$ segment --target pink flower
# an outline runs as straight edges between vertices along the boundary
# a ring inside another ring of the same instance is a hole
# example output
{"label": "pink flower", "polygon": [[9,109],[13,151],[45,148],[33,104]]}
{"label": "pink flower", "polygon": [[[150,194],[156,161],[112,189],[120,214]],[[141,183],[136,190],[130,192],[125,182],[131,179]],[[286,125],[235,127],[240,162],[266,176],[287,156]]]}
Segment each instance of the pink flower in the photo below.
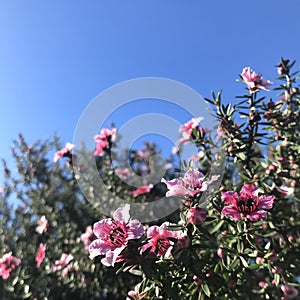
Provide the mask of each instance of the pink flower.
{"label": "pink flower", "polygon": [[10,273],[14,268],[20,264],[21,264],[21,260],[13,256],[12,257],[12,252],[11,252],[4,254],[0,260],[0,275],[4,280],[10,277]]}
{"label": "pink flower", "polygon": [[153,188],[153,184],[149,184],[149,185],[142,186],[137,189],[133,191],[133,195],[136,196],[141,195],[139,194],[149,193],[152,188]]}
{"label": "pink flower", "polygon": [[91,242],[92,242],[94,234],[93,233],[92,226],[88,226],[86,229],[85,233],[81,234],[80,239],[81,239],[85,246],[86,251],[88,251],[88,247]]}
{"label": "pink flower", "polygon": [[54,156],[54,162],[56,162],[63,157],[71,157],[71,153],[72,149],[76,146],[68,142],[64,148],[56,152]]}
{"label": "pink flower", "polygon": [[97,143],[96,146],[96,150],[94,152],[94,156],[103,156],[104,154],[104,148],[105,150],[108,146],[108,142],[106,141],[101,141]]}
{"label": "pink flower", "polygon": [[295,299],[298,295],[298,290],[294,287],[288,284],[284,284],[280,285],[280,287],[284,295],[284,299]]}
{"label": "pink flower", "polygon": [[4,190],[1,186],[0,188],[0,193],[3,193],[4,191]]}
{"label": "pink flower", "polygon": [[256,264],[262,264],[263,260],[265,260],[261,257],[256,257]]}
{"label": "pink flower", "polygon": [[179,143],[180,144],[184,144],[191,140],[195,139],[196,137],[194,134],[194,130],[195,130],[199,133],[200,137],[202,137],[206,134],[207,130],[201,127],[200,124],[200,122],[204,119],[201,117],[197,117],[199,118],[193,118],[183,125],[182,124],[179,128],[179,132],[182,132],[182,138],[180,138]]}
{"label": "pink flower", "polygon": [[166,164],[165,164],[164,168],[167,170],[171,169],[173,167],[172,163],[168,163]]}
{"label": "pink flower", "polygon": [[142,159],[144,159],[148,160],[150,156],[149,150],[148,150],[146,146],[142,147],[138,152],[138,156]]}
{"label": "pink flower", "polygon": [[148,254],[155,256],[170,256],[170,252],[173,244],[169,238],[177,238],[182,234],[178,231],[173,231],[166,229],[168,227],[172,225],[168,222],[164,222],[161,226],[157,226],[157,225],[152,226],[147,230],[147,234],[148,242],[140,248],[141,253],[145,252],[146,250],[150,248],[150,253]]}
{"label": "pink flower", "polygon": [[222,247],[219,247],[217,251],[217,254],[219,258],[223,258],[223,251]]}
{"label": "pink flower", "polygon": [[192,161],[197,162],[205,156],[205,153],[203,151],[199,151],[201,152],[195,153],[193,154],[191,158]]}
{"label": "pink flower", "polygon": [[262,289],[263,288],[267,286],[269,284],[267,282],[261,281],[260,280],[259,285]]}
{"label": "pink flower", "polygon": [[67,275],[71,268],[70,268],[69,264],[73,259],[74,258],[73,255],[69,254],[63,253],[60,259],[55,261],[55,265],[52,267],[52,271],[55,272],[62,270],[62,276],[64,277]]}
{"label": "pink flower", "polygon": [[288,64],[290,60],[288,59],[286,60],[282,60],[280,64],[277,67],[277,71],[279,75],[288,74],[288,70],[289,70]]}
{"label": "pink flower", "polygon": [[38,223],[38,227],[37,225],[36,230],[37,233],[41,234],[47,231],[48,225],[48,221],[44,215],[39,219]]}
{"label": "pink flower", "polygon": [[269,91],[269,86],[273,84],[270,80],[264,81],[262,76],[261,74],[257,74],[249,67],[247,67],[243,69],[241,76],[242,80],[246,83],[248,87],[250,92],[253,93],[259,90],[264,90]]}
{"label": "pink flower", "polygon": [[230,215],[236,220],[238,220],[242,217],[246,217],[252,221],[256,221],[260,219],[266,219],[267,215],[265,209],[272,209],[273,203],[275,196],[265,195],[258,196],[259,189],[251,184],[245,184],[242,188],[239,194],[232,191],[222,192],[222,201],[226,204],[230,204],[223,208],[221,214],[226,215]]}
{"label": "pink flower", "polygon": [[205,209],[196,206],[191,208],[187,211],[187,212],[186,216],[188,221],[189,222],[195,225],[202,224],[205,219],[207,215],[207,213]]}
{"label": "pink flower", "polygon": [[192,197],[203,191],[207,190],[207,188],[212,182],[217,180],[219,176],[212,176],[212,179],[209,181],[204,181],[204,175],[200,172],[194,169],[189,169],[185,174],[183,178],[175,179],[168,181],[163,178],[161,181],[162,182],[166,184],[169,190],[166,194],[167,197],[174,196],[185,196]]}
{"label": "pink flower", "polygon": [[45,257],[46,248],[46,244],[40,243],[39,247],[36,254],[36,264],[37,268],[40,268],[40,266],[43,261]]}
{"label": "pink flower", "polygon": [[95,135],[94,139],[96,143],[96,150],[94,151],[94,155],[97,156],[103,156],[104,154],[104,150],[110,148],[112,143],[115,141],[117,132],[116,128],[111,129],[111,130],[106,128],[102,128],[100,132],[100,134]]}
{"label": "pink flower", "polygon": [[288,197],[294,194],[294,190],[296,190],[292,187],[283,186],[279,187],[278,186],[278,191],[282,194],[284,198],[290,198]]}
{"label": "pink flower", "polygon": [[119,255],[127,245],[128,241],[132,239],[138,239],[143,235],[144,231],[143,225],[137,220],[130,220],[129,210],[131,205],[127,204],[122,208],[118,208],[113,215],[113,219],[110,218],[102,220],[94,224],[93,231],[97,239],[92,242],[89,247],[90,257],[92,259],[99,255],[106,255],[101,261],[104,265],[109,266],[114,266],[115,262],[120,259]]}
{"label": "pink flower", "polygon": [[127,168],[121,169],[119,168],[115,170],[116,175],[122,180],[125,180],[131,177],[132,177],[132,175],[131,171]]}
{"label": "pink flower", "polygon": [[179,153],[180,150],[179,147],[175,146],[173,146],[171,152],[173,153],[171,154],[175,154],[174,155]]}
{"label": "pink flower", "polygon": [[140,293],[139,290],[139,286],[136,286],[135,289],[128,292],[128,296],[135,300],[143,299],[147,294],[145,293]]}

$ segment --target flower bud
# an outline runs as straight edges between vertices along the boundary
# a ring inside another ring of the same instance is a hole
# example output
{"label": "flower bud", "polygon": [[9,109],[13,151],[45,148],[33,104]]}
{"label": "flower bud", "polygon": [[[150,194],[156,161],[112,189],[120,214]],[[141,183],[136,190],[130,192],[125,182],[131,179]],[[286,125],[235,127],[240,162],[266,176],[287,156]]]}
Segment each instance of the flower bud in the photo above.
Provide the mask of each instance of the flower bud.
{"label": "flower bud", "polygon": [[190,238],[187,236],[182,236],[182,238],[181,236],[177,242],[177,244],[178,248],[186,248],[190,246]]}
{"label": "flower bud", "polygon": [[256,264],[261,264],[263,262],[263,258],[261,257],[257,257],[256,260]]}
{"label": "flower bud", "polygon": [[260,287],[263,288],[267,286],[267,283],[263,281],[260,281],[259,284]]}
{"label": "flower bud", "polygon": [[207,214],[206,210],[202,208],[198,207],[195,206],[195,207],[190,208],[187,212],[186,216],[188,221],[189,222],[195,225],[201,224],[205,219]]}
{"label": "flower bud", "polygon": [[218,248],[217,253],[217,255],[221,258],[223,258],[223,250],[220,246],[220,248]]}

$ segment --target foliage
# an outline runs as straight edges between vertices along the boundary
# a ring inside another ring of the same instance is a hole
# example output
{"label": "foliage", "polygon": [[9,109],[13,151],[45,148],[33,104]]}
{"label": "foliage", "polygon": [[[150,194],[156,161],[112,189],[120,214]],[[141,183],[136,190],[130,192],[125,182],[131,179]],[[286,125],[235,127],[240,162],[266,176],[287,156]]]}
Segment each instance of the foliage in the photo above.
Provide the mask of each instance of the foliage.
{"label": "foliage", "polygon": [[[127,297],[135,299],[277,299],[296,299],[299,292],[300,264],[300,122],[300,93],[297,84],[298,76],[292,70],[294,63],[283,58],[278,66],[278,85],[274,90],[280,92],[275,101],[262,96],[271,84],[249,68],[244,69],[240,79],[246,86],[246,94],[237,97],[235,104],[224,104],[221,93],[212,93],[212,99],[206,99],[219,122],[217,139],[201,126],[199,119],[193,119],[179,128],[184,137],[179,140],[179,149],[187,143],[195,143],[198,152],[197,161],[182,162],[177,173],[167,168],[162,181],[157,183],[152,177],[145,183],[145,179],[153,168],[162,168],[161,160],[150,160],[159,151],[157,145],[146,143],[143,149],[130,151],[129,160],[117,151],[116,129],[101,131],[96,140],[96,157],[84,150],[80,154],[80,162],[96,159],[97,173],[90,177],[84,173],[76,172],[78,156],[70,154],[72,149],[68,147],[57,155],[67,163],[52,163],[49,159],[52,150],[61,148],[57,137],[28,146],[21,135],[15,143],[12,154],[17,164],[18,176],[12,176],[4,162],[6,179],[3,191],[0,196],[1,218],[0,255],[10,252],[22,262],[11,271],[9,278],[0,280],[0,297],[4,299],[70,299],[123,299]],[[113,207],[112,192],[129,203],[154,201],[164,196],[179,199],[181,208],[166,218],[144,225],[143,230],[139,221],[130,219],[128,213],[129,207],[120,205],[112,218],[103,214],[107,207]],[[45,257],[38,268],[35,259],[40,242],[47,245]],[[57,272],[53,267],[57,267],[62,254],[73,255]],[[38,233],[36,228],[43,215],[49,224]],[[98,186],[93,180],[100,174],[106,186]],[[21,203],[15,210],[9,203],[12,196]],[[217,175],[218,167],[225,158],[225,171]],[[175,158],[170,157],[166,162],[174,166]],[[81,191],[91,199],[87,201]],[[93,223],[95,228],[86,231]]]}

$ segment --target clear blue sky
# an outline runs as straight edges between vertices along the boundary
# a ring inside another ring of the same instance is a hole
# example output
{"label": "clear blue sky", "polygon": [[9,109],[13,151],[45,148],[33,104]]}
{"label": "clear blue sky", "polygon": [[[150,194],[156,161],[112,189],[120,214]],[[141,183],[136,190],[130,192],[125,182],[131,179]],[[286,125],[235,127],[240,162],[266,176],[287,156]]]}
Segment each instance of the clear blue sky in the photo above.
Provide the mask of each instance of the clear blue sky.
{"label": "clear blue sky", "polygon": [[230,101],[235,94],[243,92],[241,85],[235,82],[243,67],[250,65],[256,70],[263,73],[265,79],[275,80],[277,70],[273,67],[282,56],[297,60],[300,66],[300,41],[299,37],[300,21],[299,15],[300,5],[299,0],[279,1],[237,1],[198,1],[155,0],[147,1],[134,0],[130,1],[56,1],[9,0],[0,2],[0,97],[1,107],[0,130],[0,157],[8,158],[10,144],[20,131],[30,143],[40,138],[51,136],[56,131],[65,142],[72,140],[76,124],[83,110],[95,96],[116,83],[133,78],[148,76],[165,77],[183,82],[205,96],[210,96],[211,90],[223,89],[225,97]]}

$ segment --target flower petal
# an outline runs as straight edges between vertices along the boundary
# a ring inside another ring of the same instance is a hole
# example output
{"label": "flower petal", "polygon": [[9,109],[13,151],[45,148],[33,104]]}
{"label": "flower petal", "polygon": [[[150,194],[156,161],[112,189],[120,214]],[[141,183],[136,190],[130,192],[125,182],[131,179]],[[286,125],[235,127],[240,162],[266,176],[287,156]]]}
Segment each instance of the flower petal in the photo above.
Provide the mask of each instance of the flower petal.
{"label": "flower petal", "polygon": [[232,191],[228,191],[226,192],[222,192],[222,196],[221,200],[226,204],[235,204],[237,201],[239,197],[237,193]]}
{"label": "flower petal", "polygon": [[124,246],[117,248],[114,250],[113,251],[109,250],[106,254],[105,258],[102,258],[101,261],[103,265],[108,266],[114,266],[114,265],[117,260],[119,255],[123,250],[126,247]]}
{"label": "flower petal", "polygon": [[97,256],[99,255],[103,255],[112,248],[104,242],[99,239],[97,239],[93,241],[89,246],[90,259],[92,259]]}
{"label": "flower petal", "polygon": [[267,209],[271,209],[273,205],[274,200],[276,197],[272,195],[263,195],[259,197],[259,199],[258,208]]}
{"label": "flower petal", "polygon": [[244,186],[243,184],[242,190],[241,188],[240,195],[244,198],[250,198],[250,199],[254,197],[257,197],[258,195],[259,189],[255,186],[251,184],[245,184]]}
{"label": "flower petal", "polygon": [[232,217],[236,220],[239,220],[241,217],[241,213],[232,205],[228,205],[230,206],[226,206],[222,209],[221,214],[224,215],[228,215]]}
{"label": "flower petal", "polygon": [[[179,185],[175,185],[171,187],[170,187],[169,191],[166,193],[166,197],[177,196],[187,196],[191,195],[192,192],[187,189],[181,185],[177,184]],[[199,192],[198,190],[197,193]]]}
{"label": "flower petal", "polygon": [[113,216],[114,220],[121,222],[123,221],[123,222],[127,223],[129,221],[130,217],[129,211],[130,209],[130,204],[126,203],[124,207],[119,208],[114,212]]}
{"label": "flower petal", "polygon": [[153,238],[151,237],[155,236],[159,234],[159,227],[156,225],[154,225],[150,227],[147,231],[147,238]]}
{"label": "flower petal", "polygon": [[138,220],[134,219],[135,220],[131,220],[128,224],[127,231],[128,236],[127,239],[135,239],[139,238],[143,235],[144,231],[144,227],[143,226]]}
{"label": "flower petal", "polygon": [[174,226],[176,226],[176,224],[173,224],[169,222],[164,222],[159,228],[159,236],[162,238],[176,238],[180,235],[180,231],[168,230],[167,227]]}
{"label": "flower petal", "polygon": [[163,178],[162,177],[161,182],[166,184],[169,189],[171,187],[178,184],[178,179],[176,179],[176,178],[169,181],[168,181]]}
{"label": "flower petal", "polygon": [[141,247],[140,247],[139,251],[140,249],[140,253],[142,253],[146,251],[147,249],[151,248],[149,253],[155,253],[155,244],[153,240],[150,240],[149,242],[145,244]]}
{"label": "flower petal", "polygon": [[201,187],[200,191],[206,191],[209,185],[210,185],[214,182],[217,181],[220,176],[221,175],[213,175],[209,181],[205,181],[202,183],[202,187]]}
{"label": "flower petal", "polygon": [[267,215],[266,211],[262,210],[257,211],[250,213],[252,214],[247,215],[247,218],[252,221],[255,221],[262,220],[266,219]]}
{"label": "flower petal", "polygon": [[111,227],[110,225],[112,220],[110,219],[104,219],[94,224],[93,229],[93,231],[97,238],[102,238],[108,235],[109,235],[110,231],[111,231]]}

